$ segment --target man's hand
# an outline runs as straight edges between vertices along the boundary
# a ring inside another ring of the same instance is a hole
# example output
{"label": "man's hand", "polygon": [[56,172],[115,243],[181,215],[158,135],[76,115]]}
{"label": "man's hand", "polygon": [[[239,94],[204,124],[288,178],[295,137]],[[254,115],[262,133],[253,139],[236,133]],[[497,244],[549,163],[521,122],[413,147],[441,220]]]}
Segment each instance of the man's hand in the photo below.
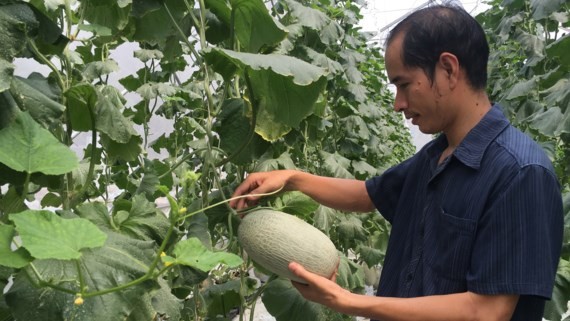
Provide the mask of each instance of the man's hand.
{"label": "man's hand", "polygon": [[292,281],[293,286],[300,292],[302,296],[308,300],[322,304],[342,313],[351,295],[351,293],[339,286],[336,282],[336,270],[329,279],[326,278],[308,271],[302,266],[295,262],[290,262],[289,267],[290,271],[300,278],[306,281],[307,285]]}
{"label": "man's hand", "polygon": [[[251,194],[262,194],[276,191],[282,188],[285,192],[288,187],[289,178],[297,171],[289,170],[281,170],[277,171],[251,173],[236,189],[231,198]],[[256,205],[260,198],[259,196],[255,196],[251,196],[230,201],[229,206],[240,210],[250,206]]]}

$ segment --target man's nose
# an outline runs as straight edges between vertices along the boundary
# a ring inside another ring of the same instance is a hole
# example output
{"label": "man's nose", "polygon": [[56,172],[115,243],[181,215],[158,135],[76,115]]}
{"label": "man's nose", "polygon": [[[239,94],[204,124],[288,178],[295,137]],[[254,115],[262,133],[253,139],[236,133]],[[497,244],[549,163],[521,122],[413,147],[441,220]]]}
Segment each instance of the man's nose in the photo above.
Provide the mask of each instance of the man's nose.
{"label": "man's nose", "polygon": [[399,92],[396,92],[396,95],[394,103],[394,109],[396,112],[400,112],[407,108],[407,101],[404,96],[404,95]]}

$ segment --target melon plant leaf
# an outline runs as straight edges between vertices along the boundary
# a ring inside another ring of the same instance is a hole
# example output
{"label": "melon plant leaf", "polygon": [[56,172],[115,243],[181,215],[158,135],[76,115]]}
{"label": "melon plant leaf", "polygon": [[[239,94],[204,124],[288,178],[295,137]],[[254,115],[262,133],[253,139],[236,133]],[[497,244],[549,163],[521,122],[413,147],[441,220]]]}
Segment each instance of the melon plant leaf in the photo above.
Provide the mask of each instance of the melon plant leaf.
{"label": "melon plant leaf", "polygon": [[66,91],[65,95],[67,98],[67,112],[68,112],[73,130],[78,131],[89,131],[93,129],[92,126],[91,113],[95,114],[95,106],[98,100],[97,92],[94,86],[88,83],[81,83],[75,85]]}
{"label": "melon plant leaf", "polygon": [[131,14],[133,17],[140,18],[152,11],[155,11],[160,9],[161,7],[160,2],[155,0],[137,0],[132,3],[132,7]]}
{"label": "melon plant leaf", "polygon": [[308,320],[317,321],[329,321],[325,307],[319,304],[309,301],[302,297],[300,293],[293,287],[290,280],[279,278],[269,283],[262,295],[262,301],[268,312],[275,317],[277,321],[304,321]]}
{"label": "melon plant leaf", "polygon": [[[17,319],[24,320],[42,319],[47,321],[72,320],[91,320],[96,321],[119,320],[133,320],[135,315],[140,320],[151,320],[159,313],[173,313],[172,317],[176,316],[168,306],[179,305],[179,300],[167,292],[164,283],[150,280],[124,290],[85,299],[84,304],[79,307],[72,305],[75,296],[48,288],[37,288],[31,284],[25,273],[15,276],[13,287],[6,294],[6,300]],[[141,277],[147,272],[152,260],[156,254],[156,244],[151,241],[142,241],[110,232],[109,231],[107,241],[103,247],[85,250],[79,264],[85,284],[89,291],[99,291],[115,287]],[[77,267],[72,261],[36,260],[34,264],[40,274],[47,280],[60,286],[72,289],[77,289]],[[33,304],[34,309],[30,309],[28,304]]]}
{"label": "melon plant leaf", "polygon": [[88,80],[91,81],[100,77],[105,76],[111,73],[119,70],[118,63],[113,60],[109,59],[104,61],[96,61],[86,64],[85,68],[83,72],[84,77]]}
{"label": "melon plant leaf", "polygon": [[124,108],[120,99],[122,96],[112,90],[102,90],[98,93],[98,97],[95,109],[96,109],[96,129],[107,135],[112,140],[121,144],[126,144],[130,141],[132,136],[138,136],[138,134],[134,128],[133,123],[122,114],[121,109]]}
{"label": "melon plant leaf", "polygon": [[329,153],[324,151],[320,151],[320,155],[323,159],[325,169],[332,175],[335,177],[344,178],[355,178],[348,170],[350,164],[350,160],[342,156],[337,152],[333,153]]}
{"label": "melon plant leaf", "polygon": [[346,249],[353,247],[357,241],[366,241],[366,233],[362,224],[363,222],[358,218],[353,215],[351,216],[340,216],[340,221],[337,228],[339,242],[341,242],[342,246]]}
{"label": "melon plant leaf", "polygon": [[15,223],[16,229],[22,241],[22,246],[29,251],[32,256],[38,259],[57,259],[64,260],[77,259],[81,257],[81,250],[88,248],[94,248],[103,246],[107,237],[92,223],[87,220],[79,218],[71,219],[64,219],[49,211],[40,211],[28,210],[23,212],[10,215],[10,219]]}
{"label": "melon plant leaf", "polygon": [[130,7],[131,6],[121,7],[116,0],[82,0],[80,9],[83,14],[85,20],[91,24],[105,27],[112,30],[113,34],[117,34],[127,26],[129,21]]}
{"label": "melon plant leaf", "polygon": [[[179,36],[164,6],[168,7],[174,18],[187,36],[189,35],[191,26],[189,17],[185,15],[187,9],[184,1],[176,0],[166,0],[162,1],[156,0],[135,1],[135,7],[140,7],[137,9],[139,17],[134,18],[135,31],[133,38],[134,40],[147,42],[154,45],[160,45],[160,47],[164,47],[166,40],[171,36],[181,37]],[[144,4],[136,4],[141,1]],[[145,13],[140,16],[140,12]]]}
{"label": "melon plant leaf", "polygon": [[215,15],[224,23],[228,25],[230,24],[231,18],[231,8],[228,6],[226,1],[216,0],[205,0],[205,5],[207,9],[208,9]]}
{"label": "melon plant leaf", "polygon": [[246,73],[250,79],[259,108],[258,120],[256,124],[256,132],[268,141],[273,141],[285,135],[291,128],[296,128],[303,119],[312,113],[313,107],[326,83],[326,74],[325,70],[295,58],[276,54],[265,55],[242,53],[220,49],[212,49],[205,52],[206,59],[212,64],[214,69],[226,79],[230,78],[239,70]]}
{"label": "melon plant leaf", "polygon": [[532,15],[533,19],[537,20],[541,20],[547,18],[554,12],[559,9],[564,2],[564,0],[530,0],[530,6],[532,11]]}
{"label": "melon plant leaf", "polygon": [[555,84],[543,92],[543,93],[548,95],[543,99],[547,106],[560,106],[563,111],[565,112],[570,108],[566,107],[570,105],[570,80],[562,78],[558,80]]}
{"label": "melon plant leaf", "polygon": [[374,266],[378,264],[382,263],[385,253],[381,250],[374,247],[372,247],[364,245],[360,245],[358,248],[358,253],[360,254],[360,258],[369,266]]}
{"label": "melon plant leaf", "polygon": [[47,127],[57,121],[63,114],[65,107],[59,102],[60,96],[59,90],[54,88],[43,76],[37,73],[32,73],[28,79],[18,77],[14,77],[11,86],[10,91],[17,104],[21,109],[29,112],[33,119]]}
{"label": "melon plant leaf", "polygon": [[[269,148],[270,144],[258,135],[252,132],[251,117],[249,106],[243,99],[232,99],[224,102],[221,113],[218,115],[217,120],[214,126],[216,131],[220,136],[220,147],[231,157],[233,164],[244,165],[258,158]],[[246,142],[248,146],[242,147]]]}
{"label": "melon plant leaf", "polygon": [[318,203],[308,196],[298,191],[294,191],[283,194],[276,202],[276,209],[280,211],[302,217],[307,218],[311,217],[313,212],[319,207]]}
{"label": "melon plant leaf", "polygon": [[173,253],[175,258],[174,263],[190,266],[202,271],[206,272],[211,270],[219,264],[223,263],[231,267],[236,267],[243,263],[243,260],[238,256],[234,254],[225,252],[213,252],[206,249],[199,239],[195,238],[189,238],[189,239],[179,242],[175,246]]}
{"label": "melon plant leaf", "polygon": [[0,109],[0,130],[4,128],[10,124],[13,120],[20,110],[17,105],[13,97],[9,91],[0,92],[0,106],[2,106]]}
{"label": "melon plant leaf", "polygon": [[97,227],[106,232],[114,230],[113,226],[110,222],[111,217],[106,205],[100,202],[94,202],[90,203],[84,203],[79,205],[76,209],[76,211],[79,217],[84,218],[94,223]]}
{"label": "melon plant leaf", "polygon": [[27,4],[19,3],[16,4],[0,5],[0,43],[2,43],[2,48],[0,51],[0,58],[5,60],[11,62],[13,58],[20,55],[25,49],[28,31],[29,32],[36,30],[39,24],[38,23],[33,12]]}
{"label": "melon plant leaf", "polygon": [[342,287],[351,290],[362,290],[365,286],[365,276],[362,267],[350,260],[343,254],[340,259],[340,263],[338,267],[337,277],[336,282]]}
{"label": "melon plant leaf", "polygon": [[176,88],[168,83],[163,83],[147,82],[137,89],[136,92],[141,95],[144,99],[149,100],[153,99],[160,96],[171,96],[176,94],[177,90]]}
{"label": "melon plant leaf", "polygon": [[207,60],[212,66],[216,72],[220,73],[225,79],[230,79],[239,70],[244,70],[247,68],[253,70],[261,71],[266,70],[276,75],[274,76],[292,78],[295,85],[305,86],[317,82],[326,75],[325,70],[294,57],[275,54],[262,55],[258,54],[244,53],[218,48],[209,48],[203,52]]}
{"label": "melon plant leaf", "polygon": [[552,137],[554,137],[563,133],[570,133],[570,108],[564,113],[562,113],[559,107],[549,107],[546,111],[535,114],[530,120],[530,126],[538,130],[543,134]]}
{"label": "melon plant leaf", "polygon": [[559,63],[563,66],[564,70],[569,71],[570,69],[570,55],[566,54],[570,51],[570,35],[565,35],[567,36],[562,37],[547,47],[546,51],[549,57],[554,57],[558,58]]}
{"label": "melon plant leaf", "polygon": [[334,224],[338,215],[338,212],[332,208],[321,205],[315,212],[313,219],[313,225],[317,228],[322,231],[330,237],[330,231]]}
{"label": "melon plant leaf", "polygon": [[232,310],[241,305],[241,295],[248,296],[253,293],[256,285],[256,280],[250,278],[246,278],[244,287],[243,288],[239,279],[230,281],[220,284],[215,284],[206,288],[202,293],[204,299],[207,306],[208,316],[213,318],[217,315],[227,315]]}
{"label": "melon plant leaf", "polygon": [[545,306],[544,317],[545,318],[552,321],[561,321],[561,316],[565,314],[568,309],[568,302],[570,299],[570,264],[566,259],[561,259],[558,268],[555,280],[554,288],[552,296],[552,300],[547,301]]}
{"label": "melon plant leaf", "polygon": [[257,53],[264,46],[270,47],[277,44],[286,37],[287,33],[284,27],[270,16],[264,3],[260,0],[232,0],[231,3],[234,19],[235,35],[247,52]]}
{"label": "melon plant leaf", "polygon": [[110,138],[107,135],[103,134],[101,136],[100,142],[110,157],[114,159],[121,159],[127,161],[133,161],[137,159],[142,152],[141,143],[142,145],[142,139],[140,136],[136,135],[131,136],[128,142],[123,144],[115,141]]}
{"label": "melon plant leaf", "polygon": [[21,196],[14,186],[11,186],[8,190],[6,194],[0,199],[0,209],[5,213],[17,213],[27,209],[26,203],[22,202]]}
{"label": "melon plant leaf", "polygon": [[30,255],[24,248],[20,248],[15,251],[11,249],[12,240],[15,234],[15,230],[13,226],[7,225],[0,225],[0,265],[2,266],[14,268],[21,268],[26,266],[33,259]]}
{"label": "melon plant leaf", "polygon": [[2,92],[10,88],[10,86],[12,79],[15,66],[8,61],[1,58],[0,59],[0,92]]}
{"label": "melon plant leaf", "polygon": [[286,0],[285,2],[291,11],[292,16],[295,17],[299,24],[306,27],[316,30],[320,30],[330,23],[331,19],[323,12],[319,10],[307,7],[296,1],[290,0]]}
{"label": "melon plant leaf", "polygon": [[35,122],[27,112],[20,112],[10,125],[0,131],[0,146],[4,146],[0,151],[0,162],[17,171],[31,173],[39,172],[50,175],[60,175],[71,171],[78,166],[78,161],[75,153],[66,146],[62,144],[48,131]]}
{"label": "melon plant leaf", "polygon": [[168,218],[159,210],[157,208],[155,203],[149,202],[143,194],[137,194],[129,201],[120,207],[128,211],[128,217],[116,227],[122,233],[141,240],[153,240],[160,244],[170,225]]}

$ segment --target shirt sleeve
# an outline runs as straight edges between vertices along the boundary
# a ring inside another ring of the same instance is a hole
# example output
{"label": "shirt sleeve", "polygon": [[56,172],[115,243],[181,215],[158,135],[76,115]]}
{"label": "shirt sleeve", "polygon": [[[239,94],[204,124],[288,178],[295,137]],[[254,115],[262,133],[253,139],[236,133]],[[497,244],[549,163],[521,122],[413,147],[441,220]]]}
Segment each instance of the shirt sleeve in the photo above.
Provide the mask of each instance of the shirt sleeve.
{"label": "shirt sleeve", "polygon": [[521,168],[504,191],[483,215],[479,222],[471,260],[471,267],[467,277],[469,291],[484,294],[509,294],[534,295],[549,299],[551,296],[562,244],[563,222],[563,214],[560,187],[553,173],[538,165],[529,165]]}
{"label": "shirt sleeve", "polygon": [[405,161],[387,170],[381,175],[370,179],[365,182],[366,188],[369,196],[374,205],[386,220],[392,223],[407,175],[413,158]]}

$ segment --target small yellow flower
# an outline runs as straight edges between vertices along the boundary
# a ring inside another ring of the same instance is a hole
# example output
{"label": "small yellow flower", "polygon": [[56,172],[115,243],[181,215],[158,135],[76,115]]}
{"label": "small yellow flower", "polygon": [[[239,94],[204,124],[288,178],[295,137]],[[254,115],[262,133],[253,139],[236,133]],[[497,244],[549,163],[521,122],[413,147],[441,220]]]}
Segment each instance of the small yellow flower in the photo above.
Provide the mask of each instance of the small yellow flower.
{"label": "small yellow flower", "polygon": [[183,207],[179,209],[178,213],[179,215],[183,215],[186,214],[187,210],[187,208],[185,207]]}
{"label": "small yellow flower", "polygon": [[74,302],[74,304],[78,306],[83,304],[84,303],[84,299],[80,296],[77,296]]}
{"label": "small yellow flower", "polygon": [[166,268],[167,267],[173,264],[171,263],[173,262],[168,261],[166,262],[165,263]]}
{"label": "small yellow flower", "polygon": [[165,252],[161,252],[160,256],[163,257],[167,256],[166,255],[166,253]]}

